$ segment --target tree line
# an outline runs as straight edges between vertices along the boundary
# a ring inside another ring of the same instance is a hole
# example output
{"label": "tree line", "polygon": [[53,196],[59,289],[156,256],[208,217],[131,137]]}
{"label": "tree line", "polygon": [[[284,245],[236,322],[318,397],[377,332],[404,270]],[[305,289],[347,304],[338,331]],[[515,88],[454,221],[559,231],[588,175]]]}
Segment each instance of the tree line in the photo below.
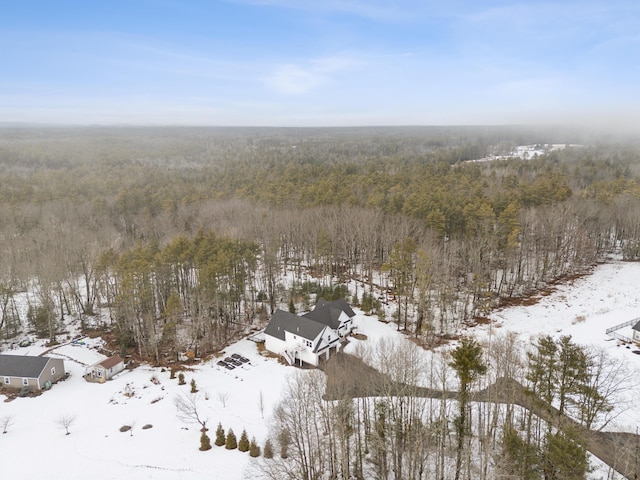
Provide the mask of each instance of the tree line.
{"label": "tree line", "polygon": [[[506,299],[528,295],[548,283],[581,272],[616,251],[631,261],[640,257],[639,160],[636,144],[571,147],[527,161],[512,159],[483,163],[465,162],[485,156],[488,150],[508,152],[517,143],[534,143],[557,133],[504,129],[113,129],[4,129],[0,149],[0,260],[4,266],[0,280],[0,333],[5,338],[17,338],[27,321],[32,332],[54,341],[67,317],[78,318],[82,326],[112,329],[118,346],[153,360],[187,349],[209,353],[251,326],[260,326],[277,307],[306,308],[313,292],[352,282],[351,300],[427,342],[452,333]],[[28,310],[20,309],[19,295],[27,299]]]}

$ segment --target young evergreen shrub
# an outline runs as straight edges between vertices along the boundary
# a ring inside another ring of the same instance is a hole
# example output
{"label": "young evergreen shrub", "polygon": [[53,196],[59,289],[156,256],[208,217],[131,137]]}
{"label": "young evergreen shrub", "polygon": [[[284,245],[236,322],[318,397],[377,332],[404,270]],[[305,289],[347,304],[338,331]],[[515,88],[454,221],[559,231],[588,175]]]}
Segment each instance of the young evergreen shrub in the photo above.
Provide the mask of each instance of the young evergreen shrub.
{"label": "young evergreen shrub", "polygon": [[184,375],[183,373],[179,373],[178,378],[178,384],[180,385],[184,385],[186,383],[185,380]]}
{"label": "young evergreen shrub", "polygon": [[260,456],[260,448],[256,442],[255,437],[252,437],[249,447],[249,455],[254,458]]}
{"label": "young evergreen shrub", "polygon": [[195,379],[192,379],[190,383],[191,389],[191,393],[197,393],[198,391],[196,384],[196,383]]}
{"label": "young evergreen shrub", "polygon": [[296,313],[296,308],[294,303],[293,298],[291,298],[288,305],[288,311],[291,313]]}
{"label": "young evergreen shrub", "polygon": [[278,435],[278,441],[280,444],[280,456],[284,459],[288,458],[288,449],[291,442],[291,436],[288,430],[282,429]]}
{"label": "young evergreen shrub", "polygon": [[222,446],[226,444],[226,441],[225,432],[221,424],[222,423],[219,423],[216,430],[216,436],[215,445],[218,446]]}
{"label": "young evergreen shrub", "polygon": [[267,439],[264,446],[264,451],[263,456],[267,459],[272,459],[274,454],[273,447],[272,443],[271,443],[270,439]]}
{"label": "young evergreen shrub", "polygon": [[170,379],[175,379],[176,377],[176,372],[174,367],[171,367],[170,372]]}
{"label": "young evergreen shrub", "polygon": [[206,451],[211,449],[212,447],[210,442],[210,438],[208,436],[205,432],[202,432],[200,440],[200,446],[199,450],[202,451]]}
{"label": "young evergreen shrub", "polygon": [[240,439],[238,443],[238,448],[241,452],[245,452],[249,451],[250,444],[246,430],[243,430]]}
{"label": "young evergreen shrub", "polygon": [[226,439],[225,446],[225,448],[229,450],[238,448],[237,447],[237,440],[235,435],[232,429],[229,429]]}

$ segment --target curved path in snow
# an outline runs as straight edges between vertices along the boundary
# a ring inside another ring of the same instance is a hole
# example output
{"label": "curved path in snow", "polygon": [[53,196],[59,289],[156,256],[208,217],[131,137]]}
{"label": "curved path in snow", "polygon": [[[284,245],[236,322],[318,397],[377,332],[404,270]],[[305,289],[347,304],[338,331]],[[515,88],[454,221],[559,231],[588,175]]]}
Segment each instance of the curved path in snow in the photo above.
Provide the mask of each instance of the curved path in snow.
{"label": "curved path in snow", "polygon": [[[584,440],[587,450],[624,477],[631,480],[640,478],[640,435],[623,432],[605,432],[586,429],[567,416],[559,414],[558,410],[534,397],[520,384],[512,379],[502,378],[485,389],[474,393],[472,397],[472,401],[498,403],[510,403],[528,410],[548,423],[565,428],[570,426],[578,431]],[[439,399],[456,399],[459,393],[455,391],[445,391],[423,387],[409,386],[395,382],[357,357],[342,352],[331,357],[322,367],[327,376],[325,399],[332,400],[357,397],[410,395]]]}

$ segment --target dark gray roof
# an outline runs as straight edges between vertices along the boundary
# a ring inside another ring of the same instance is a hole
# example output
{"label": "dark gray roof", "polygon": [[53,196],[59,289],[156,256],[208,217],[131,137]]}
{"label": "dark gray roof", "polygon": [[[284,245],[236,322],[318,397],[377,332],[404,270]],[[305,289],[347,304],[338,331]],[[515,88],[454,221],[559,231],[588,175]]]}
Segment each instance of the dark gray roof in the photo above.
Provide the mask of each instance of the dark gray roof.
{"label": "dark gray roof", "polygon": [[303,316],[309,318],[316,321],[328,326],[335,330],[339,328],[341,322],[339,318],[342,312],[342,310],[331,306],[327,304],[326,306],[320,307],[316,306],[316,308]]}
{"label": "dark gray roof", "polygon": [[314,340],[326,327],[325,325],[306,317],[296,315],[289,312],[278,309],[274,314],[270,322],[265,329],[265,334],[284,340],[286,331],[299,336],[308,340]]}
{"label": "dark gray roof", "polygon": [[45,367],[50,357],[21,356],[19,355],[0,355],[0,376],[31,378],[38,378]]}
{"label": "dark gray roof", "polygon": [[320,308],[327,306],[339,309],[339,310],[345,312],[351,319],[355,316],[354,312],[346,301],[345,299],[340,299],[333,301],[327,301],[321,298],[319,298],[315,307],[314,310]]}
{"label": "dark gray roof", "polygon": [[632,328],[633,330],[638,331],[640,332],[640,320],[639,322],[635,324]]}

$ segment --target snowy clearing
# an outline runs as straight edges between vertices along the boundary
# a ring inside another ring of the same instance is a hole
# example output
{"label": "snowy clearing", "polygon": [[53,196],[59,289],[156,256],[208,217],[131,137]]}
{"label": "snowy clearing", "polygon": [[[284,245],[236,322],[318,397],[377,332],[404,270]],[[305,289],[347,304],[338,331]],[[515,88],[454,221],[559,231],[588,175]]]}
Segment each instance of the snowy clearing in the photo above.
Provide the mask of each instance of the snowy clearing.
{"label": "snowy clearing", "polygon": [[[191,379],[195,379],[199,393],[198,407],[202,416],[208,419],[209,435],[213,442],[218,421],[227,430],[231,427],[238,437],[244,428],[262,447],[268,431],[268,420],[288,375],[297,370],[260,355],[254,342],[243,340],[227,348],[222,356],[238,353],[250,359],[251,363],[229,371],[216,365],[217,358],[184,371],[186,385],[179,386],[177,379],[169,379],[170,372],[144,365],[120,374],[112,381],[101,384],[87,383],[82,377],[85,367],[103,358],[95,349],[100,340],[92,340],[81,346],[65,345],[52,350],[49,355],[63,358],[70,377],[36,398],[17,398],[9,402],[0,401],[0,417],[12,416],[6,435],[0,435],[0,456],[3,460],[3,475],[8,478],[123,479],[213,479],[238,480],[250,477],[247,466],[257,461],[245,453],[214,446],[211,451],[199,452],[199,424],[186,424],[178,418],[173,399],[180,392],[189,393]],[[534,305],[503,308],[490,314],[493,323],[473,328],[473,332],[486,342],[500,333],[514,331],[527,343],[541,333],[557,336],[570,334],[576,342],[600,348],[627,361],[632,374],[640,372],[640,356],[616,341],[606,340],[605,329],[640,316],[640,264],[614,262],[596,267],[592,274],[561,286]],[[352,340],[346,351],[353,352],[359,342],[375,343],[377,339],[390,337],[403,338],[394,324],[386,324],[360,314],[356,319],[357,330],[367,336],[367,341]],[[640,421],[640,403],[637,390],[631,400],[638,406],[625,411],[610,428],[634,431]],[[6,353],[36,355],[45,350],[43,346],[33,345]],[[68,436],[59,421],[62,415],[75,416]],[[591,477],[599,478],[607,473],[601,466]],[[118,430],[125,425],[133,426],[132,431],[123,433]],[[33,452],[37,452],[37,462],[30,461]]]}

